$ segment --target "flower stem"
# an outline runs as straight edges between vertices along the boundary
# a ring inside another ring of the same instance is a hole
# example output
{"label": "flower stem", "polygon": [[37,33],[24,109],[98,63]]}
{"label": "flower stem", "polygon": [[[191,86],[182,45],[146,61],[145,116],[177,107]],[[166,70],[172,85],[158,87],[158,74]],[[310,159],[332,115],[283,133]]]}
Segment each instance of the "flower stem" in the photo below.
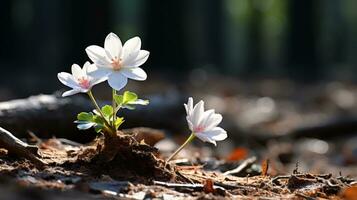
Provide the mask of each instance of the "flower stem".
{"label": "flower stem", "polygon": [[166,160],[166,164],[168,162],[178,154],[186,145],[192,141],[195,137],[194,133],[191,133],[191,134],[185,142]]}
{"label": "flower stem", "polygon": [[101,110],[96,101],[91,91],[91,90],[87,92],[89,93],[87,93],[90,98],[96,109],[100,114],[104,121],[107,127],[108,126],[109,128],[113,128],[112,127],[109,123],[104,116],[104,115]]}
{"label": "flower stem", "polygon": [[116,105],[115,98],[114,98],[116,94],[116,90],[114,88],[112,91],[112,102],[113,112],[113,116],[112,120],[113,118],[112,125],[114,128],[115,129],[116,129],[115,126],[116,114],[115,109],[116,111]]}

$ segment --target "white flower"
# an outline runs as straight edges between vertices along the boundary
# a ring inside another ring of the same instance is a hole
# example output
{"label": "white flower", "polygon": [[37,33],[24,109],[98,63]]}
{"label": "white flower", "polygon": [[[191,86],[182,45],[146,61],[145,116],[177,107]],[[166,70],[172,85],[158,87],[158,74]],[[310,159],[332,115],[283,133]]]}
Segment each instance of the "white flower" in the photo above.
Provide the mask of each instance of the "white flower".
{"label": "white flower", "polygon": [[86,48],[86,52],[89,57],[95,64],[97,68],[94,72],[90,72],[93,76],[98,77],[108,76],[108,82],[111,87],[116,90],[122,89],[127,83],[128,78],[141,81],[146,80],[147,76],[146,72],[138,66],[140,66],[145,63],[149,56],[149,52],[145,50],[140,50],[141,46],[141,41],[139,37],[135,37],[129,40],[122,45],[121,41],[117,35],[113,33],[109,33],[106,38],[104,44],[104,48],[96,45],[92,45]]}
{"label": "white flower", "polygon": [[214,110],[210,110],[204,111],[204,103],[202,100],[193,107],[193,101],[192,97],[190,97],[187,104],[184,104],[186,110],[187,116],[186,118],[190,129],[193,133],[196,136],[204,142],[208,142],[216,145],[216,141],[221,141],[227,138],[227,134],[225,130],[217,126],[222,120],[222,115],[216,114]]}
{"label": "white flower", "polygon": [[100,78],[95,78],[89,75],[88,76],[88,72],[93,70],[94,67],[95,69],[95,65],[88,62],[86,62],[83,67],[83,69],[81,69],[79,65],[75,64],[73,64],[71,69],[72,73],[72,74],[65,72],[58,73],[57,77],[60,81],[60,82],[69,87],[73,89],[63,93],[62,97],[73,95],[79,93],[87,93],[93,86],[106,80],[107,79],[106,77]]}

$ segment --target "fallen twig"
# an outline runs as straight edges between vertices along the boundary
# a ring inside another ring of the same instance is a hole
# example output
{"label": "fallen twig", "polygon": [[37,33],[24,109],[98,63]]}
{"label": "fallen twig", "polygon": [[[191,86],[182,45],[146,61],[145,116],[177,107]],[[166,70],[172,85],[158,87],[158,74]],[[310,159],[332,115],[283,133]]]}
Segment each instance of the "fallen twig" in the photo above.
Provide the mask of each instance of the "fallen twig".
{"label": "fallen twig", "polygon": [[[158,181],[154,181],[154,184],[177,189],[188,188],[188,189],[201,190],[199,191],[203,190],[204,186],[203,184],[199,184],[195,183],[193,184],[187,183],[181,184],[183,183],[173,183]],[[224,188],[220,186],[213,185],[214,190],[215,189],[219,189],[225,191],[225,188]]]}
{"label": "fallen twig", "polygon": [[282,185],[278,182],[278,180],[283,179],[287,179],[291,178],[291,175],[279,175],[281,176],[277,176],[270,180],[272,181],[269,181],[275,185],[280,185],[278,186]]}
{"label": "fallen twig", "polygon": [[229,175],[238,174],[244,170],[248,168],[253,164],[254,164],[257,159],[255,158],[257,157],[252,157],[245,160],[245,161],[236,168],[235,169],[224,172],[223,175]]}
{"label": "fallen twig", "polygon": [[15,137],[13,134],[6,130],[0,127],[0,147],[7,149],[9,153],[16,155],[20,157],[26,158],[33,162],[37,167],[41,168],[45,165],[47,164],[38,157],[40,156],[38,153],[38,147],[33,145],[29,145],[26,143]]}
{"label": "fallen twig", "polygon": [[36,141],[36,143],[37,145],[43,142],[41,138],[39,138],[36,134],[31,131],[28,131],[28,133],[32,140]]}

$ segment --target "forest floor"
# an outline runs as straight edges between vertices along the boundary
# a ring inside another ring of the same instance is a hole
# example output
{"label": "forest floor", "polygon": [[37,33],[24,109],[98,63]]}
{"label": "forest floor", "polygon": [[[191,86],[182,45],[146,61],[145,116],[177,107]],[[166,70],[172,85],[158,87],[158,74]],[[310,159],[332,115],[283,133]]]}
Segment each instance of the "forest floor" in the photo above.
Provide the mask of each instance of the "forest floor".
{"label": "forest floor", "polygon": [[351,199],[356,199],[357,193],[357,182],[352,178],[340,175],[304,173],[299,171],[298,163],[292,173],[281,175],[271,175],[270,171],[274,170],[274,163],[268,160],[258,161],[255,156],[242,159],[242,151],[232,152],[230,160],[218,159],[213,157],[186,159],[182,158],[172,161],[175,175],[170,178],[150,173],[144,173],[128,168],[126,164],[120,163],[115,164],[109,163],[98,166],[84,162],[78,162],[86,159],[77,156],[84,156],[80,152],[96,152],[95,144],[81,145],[71,141],[52,138],[48,140],[39,140],[37,144],[43,161],[48,164],[43,167],[37,167],[30,161],[17,158],[7,154],[6,150],[1,150],[0,163],[0,199],[16,199],[20,200],[39,199],[163,199]]}
{"label": "forest floor", "polygon": [[[156,94],[150,98],[151,102],[145,109],[122,113],[126,118],[125,128],[144,126],[158,128],[130,130],[126,133],[135,133],[137,142],[143,141],[156,149],[153,155],[159,164],[186,138],[187,128],[185,122],[183,104],[187,99],[185,94],[190,94],[205,101],[208,108],[214,108],[225,117],[221,125],[227,130],[229,136],[227,140],[218,143],[217,148],[195,141],[178,155],[171,163],[169,169],[162,165],[157,168],[151,168],[147,162],[136,162],[128,167],[129,159],[114,163],[96,163],[86,162],[86,151],[89,158],[98,146],[93,143],[86,143],[94,138],[94,133],[77,132],[72,124],[73,118],[78,111],[88,110],[92,107],[81,99],[64,99],[49,95],[37,96],[19,101],[0,103],[0,126],[15,132],[15,136],[39,147],[39,154],[46,165],[41,167],[28,160],[10,154],[4,149],[0,149],[0,200],[16,199],[20,200],[43,199],[232,199],[340,199],[357,200],[357,86],[349,83],[334,82],[309,85],[305,84],[296,84],[286,80],[268,80],[239,82],[234,79],[215,77],[182,87],[183,93],[166,83],[157,83],[156,85],[167,86],[167,93],[156,95],[157,87],[152,83],[152,91],[147,86],[146,91]],[[172,177],[160,174],[166,170]],[[44,99],[46,103],[37,103]],[[75,105],[79,110],[69,105]],[[16,107],[15,112],[9,112]]]}

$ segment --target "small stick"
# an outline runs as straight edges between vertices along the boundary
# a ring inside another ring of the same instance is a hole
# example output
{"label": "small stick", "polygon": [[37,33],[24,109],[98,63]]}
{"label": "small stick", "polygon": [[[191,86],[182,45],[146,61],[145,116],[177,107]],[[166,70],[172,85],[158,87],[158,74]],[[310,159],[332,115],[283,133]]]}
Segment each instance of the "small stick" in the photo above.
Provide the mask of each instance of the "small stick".
{"label": "small stick", "polygon": [[33,162],[37,167],[42,168],[47,164],[42,160],[39,157],[38,151],[38,147],[34,145],[30,145],[22,141],[13,135],[13,134],[6,130],[0,127],[0,147],[2,147],[8,150],[8,152],[13,154],[17,156],[26,158]]}
{"label": "small stick", "polygon": [[35,140],[36,142],[36,144],[40,144],[42,141],[40,138],[31,131],[27,131],[31,138]]}
{"label": "small stick", "polygon": [[[203,190],[204,186],[203,184],[190,184],[184,183],[186,184],[178,183],[173,183],[157,181],[154,181],[155,186],[156,185],[159,185],[167,187],[176,188],[174,189],[186,188],[199,190]],[[213,188],[216,189],[220,189],[224,191],[225,191],[225,187],[224,189],[223,187],[214,185]]]}
{"label": "small stick", "polygon": [[236,168],[235,169],[224,172],[223,175],[226,175],[237,174],[241,172],[251,166],[256,161],[256,157],[252,157],[245,160],[245,161]]}
{"label": "small stick", "polygon": [[280,182],[279,184],[278,180],[283,179],[287,179],[291,178],[291,175],[280,175],[282,176],[277,176],[274,178],[270,180],[272,181],[269,181],[275,185],[280,185]]}

